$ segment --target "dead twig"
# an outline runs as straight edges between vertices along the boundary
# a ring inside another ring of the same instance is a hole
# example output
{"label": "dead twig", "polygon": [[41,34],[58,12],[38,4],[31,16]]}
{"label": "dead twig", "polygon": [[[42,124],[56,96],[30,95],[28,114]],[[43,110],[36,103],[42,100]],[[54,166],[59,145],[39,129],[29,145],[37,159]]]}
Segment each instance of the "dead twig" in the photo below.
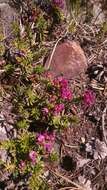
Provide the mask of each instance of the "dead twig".
{"label": "dead twig", "polygon": [[62,178],[62,179],[76,187],[78,190],[85,190],[83,187],[72,181],[66,177],[61,175],[62,174],[56,173],[58,172],[51,171],[52,173],[58,177]]}
{"label": "dead twig", "polygon": [[66,36],[68,32],[68,29],[65,34],[57,40],[55,44],[52,52],[50,57],[48,65],[46,69],[48,70],[50,68],[53,56],[55,52],[57,46],[60,41],[65,37],[66,37]]}
{"label": "dead twig", "polygon": [[65,187],[63,188],[58,189],[61,190],[78,190],[78,188],[73,188],[75,187],[71,188],[73,187]]}
{"label": "dead twig", "polygon": [[53,50],[50,57],[48,65],[46,69],[48,70],[50,68],[53,56],[55,52],[56,48],[60,41],[66,37],[69,32],[69,27],[71,23],[72,22],[68,23],[68,25],[65,32],[64,33],[56,42],[53,48]]}
{"label": "dead twig", "polygon": [[58,39],[54,46],[53,50],[51,54],[47,68],[47,71],[49,69],[52,61],[53,56],[55,52],[57,46],[60,41],[61,41],[62,37]]}
{"label": "dead twig", "polygon": [[65,147],[77,149],[80,147],[74,145],[64,144]]}
{"label": "dead twig", "polygon": [[94,25],[100,15],[103,13],[103,10],[100,10],[96,16],[93,22]]}
{"label": "dead twig", "polygon": [[104,140],[107,146],[107,139],[105,131],[105,120],[107,108],[107,103],[106,101],[106,106],[103,111],[102,118],[102,128],[103,132]]}
{"label": "dead twig", "polygon": [[103,45],[107,43],[107,39],[105,39],[104,42],[103,41],[101,45]]}

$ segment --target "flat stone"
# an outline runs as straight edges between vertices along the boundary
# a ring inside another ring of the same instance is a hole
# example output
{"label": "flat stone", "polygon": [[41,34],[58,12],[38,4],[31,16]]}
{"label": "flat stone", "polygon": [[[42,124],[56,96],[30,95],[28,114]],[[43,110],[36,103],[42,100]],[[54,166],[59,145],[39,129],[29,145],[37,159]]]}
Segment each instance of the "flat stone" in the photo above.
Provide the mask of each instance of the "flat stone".
{"label": "flat stone", "polygon": [[0,160],[3,160],[1,161],[6,162],[7,157],[7,153],[6,150],[0,150]]}
{"label": "flat stone", "polygon": [[9,3],[9,0],[0,0],[0,3]]}
{"label": "flat stone", "polygon": [[4,128],[1,128],[1,125],[0,128],[0,141],[3,141],[8,139],[7,136],[6,132]]}
{"label": "flat stone", "polygon": [[70,41],[66,40],[68,41],[64,42],[56,47],[55,51],[52,58],[51,63],[50,60],[50,55],[48,58],[45,64],[45,68],[48,70],[49,69],[51,74],[55,77],[61,74],[63,74],[64,77],[68,79],[70,79],[78,77],[80,74],[85,73],[86,70],[88,66],[87,65],[87,60],[85,56],[84,52],[80,46],[79,45],[79,44],[74,41]]}
{"label": "flat stone", "polygon": [[4,3],[0,2],[0,26],[2,27],[0,27],[2,30],[3,34],[5,38],[10,35],[10,34],[12,31],[12,26],[13,22],[17,20],[18,19],[18,15],[15,9],[14,9],[10,6],[9,5],[9,4],[4,1]]}

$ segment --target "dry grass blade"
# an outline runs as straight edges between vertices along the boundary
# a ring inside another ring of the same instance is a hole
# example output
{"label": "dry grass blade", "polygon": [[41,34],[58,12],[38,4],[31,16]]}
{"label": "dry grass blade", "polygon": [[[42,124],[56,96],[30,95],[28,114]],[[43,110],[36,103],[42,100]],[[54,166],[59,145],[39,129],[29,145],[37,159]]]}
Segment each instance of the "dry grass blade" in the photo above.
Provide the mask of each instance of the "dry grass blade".
{"label": "dry grass blade", "polygon": [[105,120],[107,108],[107,102],[106,104],[105,102],[106,106],[103,111],[102,118],[102,128],[103,132],[104,140],[107,146],[107,139],[105,131]]}
{"label": "dry grass blade", "polygon": [[78,188],[66,187],[58,189],[59,190],[78,190]]}
{"label": "dry grass blade", "polygon": [[65,147],[77,149],[80,147],[74,145],[64,144]]}
{"label": "dry grass blade", "polygon": [[[58,172],[51,171],[52,173],[58,177],[62,178],[62,179],[76,187],[78,190],[85,190],[83,187],[76,183],[72,181],[66,177],[61,175],[62,174],[56,173]],[[71,186],[71,188],[72,188],[72,187]],[[74,189],[75,189],[75,188],[74,187]],[[61,189],[60,188],[60,190],[61,190]]]}
{"label": "dry grass blade", "polygon": [[59,38],[55,44],[53,50],[51,54],[47,68],[47,70],[50,68],[53,56],[55,52],[56,48],[58,44],[61,40],[63,38]]}
{"label": "dry grass blade", "polygon": [[60,41],[65,37],[66,37],[66,36],[68,32],[68,27],[67,30],[64,35],[57,40],[53,48],[49,61],[48,65],[46,69],[48,70],[50,68],[52,60],[53,57],[57,46]]}

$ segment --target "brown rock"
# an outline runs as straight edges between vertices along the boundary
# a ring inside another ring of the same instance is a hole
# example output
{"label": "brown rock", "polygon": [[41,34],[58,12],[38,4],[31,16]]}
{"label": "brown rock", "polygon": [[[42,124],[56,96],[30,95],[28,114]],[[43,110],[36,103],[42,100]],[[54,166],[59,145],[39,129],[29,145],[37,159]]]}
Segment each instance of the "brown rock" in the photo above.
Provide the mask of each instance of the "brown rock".
{"label": "brown rock", "polygon": [[45,68],[50,70],[50,72],[54,75],[52,76],[57,76],[61,74],[63,74],[66,78],[70,79],[78,77],[78,75],[85,72],[87,68],[87,61],[84,53],[80,46],[75,42],[73,41],[67,41],[57,46],[53,55],[51,63],[50,60],[50,56],[47,60],[45,64]]}

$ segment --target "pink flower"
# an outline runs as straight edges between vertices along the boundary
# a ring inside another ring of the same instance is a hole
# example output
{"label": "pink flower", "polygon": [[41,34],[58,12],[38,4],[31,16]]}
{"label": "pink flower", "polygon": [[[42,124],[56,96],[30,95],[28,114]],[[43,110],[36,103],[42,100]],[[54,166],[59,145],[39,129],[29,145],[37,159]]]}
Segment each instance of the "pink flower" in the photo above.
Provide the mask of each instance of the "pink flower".
{"label": "pink flower", "polygon": [[50,136],[51,142],[54,142],[55,140],[55,134],[51,134]]}
{"label": "pink flower", "polygon": [[37,154],[36,152],[32,150],[32,151],[29,152],[29,158],[33,164],[36,162]]}
{"label": "pink flower", "polygon": [[72,94],[69,88],[61,88],[61,93],[60,91],[61,95],[61,98],[65,100],[72,100]]}
{"label": "pink flower", "polygon": [[45,145],[44,143],[44,148],[49,154],[52,150],[53,146],[54,145],[50,143],[46,143]]}
{"label": "pink flower", "polygon": [[48,107],[47,109],[46,107],[42,109],[43,115],[46,115],[44,116],[48,115],[49,112]]}
{"label": "pink flower", "polygon": [[64,88],[67,88],[68,86],[68,80],[63,78],[62,79],[60,82],[60,86]]}
{"label": "pink flower", "polygon": [[53,77],[52,74],[53,73],[47,72],[45,74],[46,79],[47,79],[52,82]]}
{"label": "pink flower", "polygon": [[49,133],[46,133],[44,134],[45,138],[46,141],[50,141],[51,142],[55,140],[55,134],[53,133],[47,134]]}
{"label": "pink flower", "polygon": [[24,161],[22,159],[19,164],[19,168],[22,172],[23,171],[26,165]]}
{"label": "pink flower", "polygon": [[41,134],[39,134],[37,140],[39,143],[43,143],[45,140],[45,136]]}
{"label": "pink flower", "polygon": [[64,109],[64,104],[63,103],[61,104],[57,104],[54,109],[54,114],[57,115],[61,113]]}
{"label": "pink flower", "polygon": [[93,91],[89,90],[85,91],[83,98],[83,100],[85,104],[85,105],[90,107],[91,106],[95,103],[95,95]]}
{"label": "pink flower", "polygon": [[55,95],[51,95],[53,96],[50,96],[50,103],[56,102],[55,101],[57,97]]}
{"label": "pink flower", "polygon": [[55,86],[59,87],[59,80],[55,78],[53,81],[53,85],[55,85]]}
{"label": "pink flower", "polygon": [[53,141],[55,138],[55,134],[51,133],[50,133],[44,132],[46,133],[40,134],[38,135],[37,139],[38,143],[43,144],[45,143],[43,142],[49,141]]}
{"label": "pink flower", "polygon": [[53,84],[57,86],[67,88],[68,86],[68,80],[64,78],[61,76],[59,77],[54,79]]}
{"label": "pink flower", "polygon": [[61,76],[55,79],[54,80],[53,82],[55,86],[59,87],[60,91],[61,98],[65,100],[71,100],[72,99],[72,95],[71,91],[68,86],[68,80],[64,78]]}
{"label": "pink flower", "polygon": [[53,0],[53,3],[57,6],[62,9],[64,8],[64,0]]}
{"label": "pink flower", "polygon": [[43,147],[44,151],[47,151],[45,152],[50,153],[52,149],[53,145],[55,141],[55,134],[54,133],[50,133],[46,132],[42,134],[40,134],[38,135],[38,139],[37,139],[39,144]]}

